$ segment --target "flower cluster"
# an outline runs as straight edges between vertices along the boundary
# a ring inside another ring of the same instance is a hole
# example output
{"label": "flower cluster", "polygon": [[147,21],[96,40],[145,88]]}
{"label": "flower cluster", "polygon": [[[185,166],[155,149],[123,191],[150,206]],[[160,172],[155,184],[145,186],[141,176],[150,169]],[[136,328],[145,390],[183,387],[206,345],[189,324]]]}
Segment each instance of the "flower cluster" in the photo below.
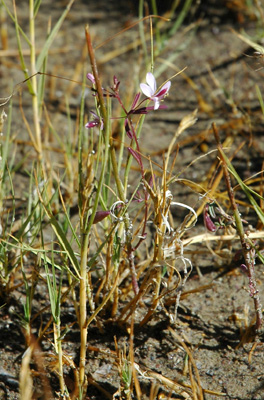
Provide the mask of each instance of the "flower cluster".
{"label": "flower cluster", "polygon": [[[135,114],[146,114],[150,111],[159,109],[160,108],[164,108],[167,106],[161,105],[161,101],[167,96],[171,86],[171,82],[167,81],[162,87],[157,90],[157,84],[154,75],[149,71],[146,76],[146,83],[141,83],[140,88],[142,92],[146,97],[139,104],[140,94],[141,93],[137,93],[134,99],[130,110],[126,111],[123,105],[119,96],[119,90],[120,80],[119,82],[115,75],[113,79],[114,84],[109,90],[103,89],[105,97],[106,96],[114,97],[118,100],[126,114],[127,118],[125,120],[125,128],[128,136],[132,139],[133,137],[130,127],[129,120],[129,116]],[[92,116],[93,114],[93,119],[84,126],[88,129],[98,127],[102,130],[104,126],[104,122],[95,112],[91,111]],[[95,78],[91,73],[87,73],[87,78],[93,85],[95,92]],[[154,106],[150,106],[140,107],[147,100],[154,101]]]}

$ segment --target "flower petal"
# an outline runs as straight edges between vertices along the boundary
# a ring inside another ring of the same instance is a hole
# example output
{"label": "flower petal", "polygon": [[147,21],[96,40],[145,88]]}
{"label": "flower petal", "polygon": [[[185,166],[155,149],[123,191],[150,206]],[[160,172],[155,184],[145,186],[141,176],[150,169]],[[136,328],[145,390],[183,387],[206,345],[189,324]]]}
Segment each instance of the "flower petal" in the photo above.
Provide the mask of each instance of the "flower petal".
{"label": "flower petal", "polygon": [[154,93],[152,89],[149,85],[142,83],[140,84],[140,88],[144,95],[150,98],[151,98]]}
{"label": "flower petal", "polygon": [[93,111],[90,111],[90,114],[92,114],[95,120],[99,121],[100,119],[98,115]]}
{"label": "flower petal", "polygon": [[162,96],[163,97],[167,94],[171,86],[171,82],[169,81],[163,85],[156,95],[160,97]]}
{"label": "flower petal", "polygon": [[155,93],[157,88],[156,84],[156,80],[154,76],[151,72],[148,72],[146,76],[146,81],[147,83],[150,87],[152,90],[153,95]]}
{"label": "flower petal", "polygon": [[90,129],[95,127],[98,126],[98,121],[92,121],[88,122],[85,126],[85,128]]}
{"label": "flower petal", "polygon": [[155,97],[151,99],[154,101],[154,110],[157,110],[159,108],[160,104],[159,98],[158,97]]}

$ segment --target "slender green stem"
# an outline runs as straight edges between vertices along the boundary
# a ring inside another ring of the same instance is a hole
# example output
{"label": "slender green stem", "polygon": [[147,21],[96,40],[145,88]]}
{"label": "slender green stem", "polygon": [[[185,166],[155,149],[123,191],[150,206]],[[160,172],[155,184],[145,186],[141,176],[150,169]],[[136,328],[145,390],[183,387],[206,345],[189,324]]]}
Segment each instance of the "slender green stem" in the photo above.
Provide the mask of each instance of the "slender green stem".
{"label": "slender green stem", "polygon": [[[146,40],[144,32],[144,21],[142,20],[139,24],[139,32],[141,40],[141,42],[145,58],[145,64],[148,65],[148,55],[147,51]],[[145,1],[141,0],[139,2],[139,20],[143,19],[144,11],[144,2]]]}
{"label": "slender green stem", "polygon": [[[161,46],[161,38],[160,31],[157,18],[156,20],[155,18],[155,22],[154,24],[155,30],[156,42],[158,50],[158,52]],[[153,42],[152,25],[151,28],[151,58],[152,66],[154,66],[154,49]],[[153,0],[151,1],[153,13],[155,15],[159,15],[159,13],[157,7],[157,1],[155,0]],[[152,23],[152,19],[150,19],[151,25]],[[152,68],[151,71],[152,72],[153,72]]]}
{"label": "slender green stem", "polygon": [[[41,131],[40,126],[39,111],[37,91],[37,79],[36,75],[32,77],[32,86],[33,90],[32,101],[33,115],[35,132],[36,144],[36,149],[38,153],[38,156],[41,161],[42,157],[42,152]],[[35,75],[37,71],[36,68],[36,57],[35,34],[35,25],[34,4],[34,0],[29,0],[29,14],[30,36],[31,43],[30,46],[30,51],[31,73]]]}
{"label": "slender green stem", "polygon": [[[20,58],[20,63],[26,79],[30,94],[33,94],[33,90],[31,80],[29,79],[28,70],[27,66],[26,66],[23,54],[22,46],[20,37],[20,33],[23,32],[20,27],[18,21],[16,9],[16,5],[15,0],[13,0],[14,18],[16,34],[17,43],[19,56]],[[27,38],[27,41],[30,47],[30,42]]]}

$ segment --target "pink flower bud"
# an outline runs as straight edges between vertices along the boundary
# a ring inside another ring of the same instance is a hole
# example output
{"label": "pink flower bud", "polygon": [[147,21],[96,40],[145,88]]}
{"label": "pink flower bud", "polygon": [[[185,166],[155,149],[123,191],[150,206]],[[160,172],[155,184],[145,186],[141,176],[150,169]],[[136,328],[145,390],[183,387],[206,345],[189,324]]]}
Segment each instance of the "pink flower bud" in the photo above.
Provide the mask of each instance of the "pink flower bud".
{"label": "pink flower bud", "polygon": [[113,77],[114,87],[113,88],[115,91],[118,90],[120,84],[120,80],[119,82],[116,76]]}
{"label": "pink flower bud", "polygon": [[214,232],[217,230],[217,227],[212,220],[208,212],[209,206],[207,203],[206,206],[205,205],[203,215],[204,219],[204,223],[206,227],[209,231]]}
{"label": "pink flower bud", "polygon": [[128,146],[128,150],[133,157],[137,161],[140,166],[141,166],[141,160],[139,155],[136,151],[129,147]]}
{"label": "pink flower bud", "polygon": [[93,223],[94,224],[95,224],[101,221],[107,217],[110,213],[110,211],[98,211],[97,213],[96,211],[95,217]]}
{"label": "pink flower bud", "polygon": [[92,73],[88,73],[86,76],[88,80],[91,80],[89,81],[93,84],[95,84],[95,79]]}

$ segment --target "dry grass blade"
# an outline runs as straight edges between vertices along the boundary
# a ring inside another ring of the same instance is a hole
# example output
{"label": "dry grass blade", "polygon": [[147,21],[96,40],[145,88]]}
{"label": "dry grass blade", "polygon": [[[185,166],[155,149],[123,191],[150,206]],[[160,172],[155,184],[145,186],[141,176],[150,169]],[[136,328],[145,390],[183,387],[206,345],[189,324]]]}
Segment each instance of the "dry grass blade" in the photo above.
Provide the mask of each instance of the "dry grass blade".
{"label": "dry grass blade", "polygon": [[[191,351],[186,344],[176,332],[170,327],[168,329],[172,335],[177,341],[183,347],[187,354],[189,358],[189,373],[190,375],[193,400],[203,400],[204,398],[204,393],[208,393],[213,394],[220,397],[225,396],[227,395],[225,394],[220,392],[216,392],[210,391],[203,389],[201,385],[199,373],[194,359]],[[192,368],[194,370],[195,380],[192,372]]]}
{"label": "dry grass blade", "polygon": [[264,47],[256,43],[248,37],[237,32],[233,29],[230,30],[240,39],[245,43],[253,48],[258,52],[261,54],[264,54]]}
{"label": "dry grass blade", "polygon": [[22,363],[20,371],[19,383],[20,389],[20,400],[30,400],[34,398],[34,387],[32,375],[30,365],[33,360],[38,370],[38,374],[40,378],[42,385],[42,394],[43,400],[49,400],[53,398],[53,397],[44,366],[44,361],[41,350],[35,338],[31,334],[30,338],[30,342],[29,346],[25,352],[22,359]]}
{"label": "dry grass blade", "polygon": [[151,378],[153,378],[159,382],[159,383],[175,392],[183,397],[188,400],[194,400],[194,396],[193,398],[192,395],[190,387],[185,386],[166,377],[156,372],[152,371],[147,371],[147,374],[144,374],[144,376],[148,376]]}
{"label": "dry grass blade", "polygon": [[[199,373],[194,359],[191,351],[177,333],[170,327],[169,328],[170,333],[176,338],[176,339],[184,349],[186,352],[189,358],[189,371],[191,383],[192,391],[193,396],[194,400],[202,400],[204,399],[203,394],[203,390],[201,385]],[[192,367],[194,369],[195,379],[194,379],[192,371]]]}
{"label": "dry grass blade", "polygon": [[20,390],[20,399],[23,400],[27,400],[32,399],[33,389],[33,380],[31,374],[30,366],[32,354],[34,350],[34,346],[32,343],[31,345],[26,351],[23,356],[22,361],[20,373],[20,378],[19,382]]}

